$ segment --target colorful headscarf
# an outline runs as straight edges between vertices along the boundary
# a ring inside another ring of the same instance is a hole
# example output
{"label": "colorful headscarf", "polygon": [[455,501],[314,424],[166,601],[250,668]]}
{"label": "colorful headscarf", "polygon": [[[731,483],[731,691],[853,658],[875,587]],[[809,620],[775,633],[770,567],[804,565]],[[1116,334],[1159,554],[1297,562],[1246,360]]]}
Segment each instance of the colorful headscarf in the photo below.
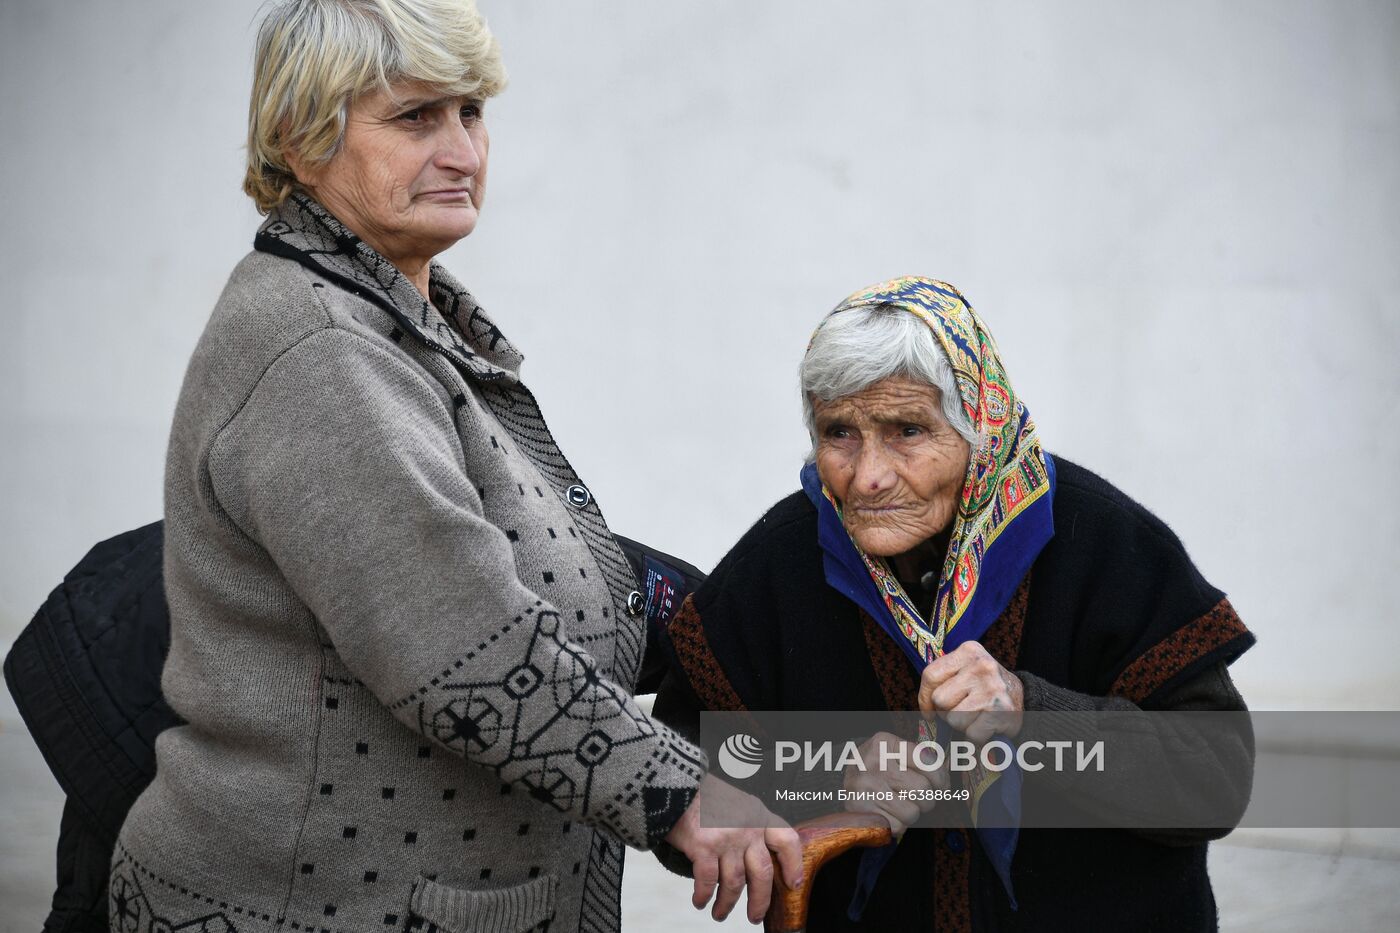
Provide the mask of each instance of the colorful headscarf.
{"label": "colorful headscarf", "polygon": [[[930,328],[952,367],[964,412],[982,441],[972,452],[930,616],[925,620],[884,559],[864,553],[844,528],[842,505],[820,479],[814,463],[802,469],[802,486],[818,510],[818,533],[828,582],[863,608],[895,640],[918,671],[945,652],[983,635],[1006,608],[1014,591],[1054,531],[1051,510],[1054,485],[1054,462],[1045,455],[1029,412],[1010,385],[992,337],[977,314],[953,286],[932,279],[904,276],[849,295],[828,317],[854,308],[889,306],[911,313]],[[974,818],[989,796],[997,810],[997,828],[977,828],[980,837],[1010,894],[1010,863],[1018,836],[1007,810],[1019,815],[1019,774],[1004,773],[997,794],[987,794],[995,775],[980,776],[974,788]],[[888,852],[881,858],[872,852],[860,871],[866,895]]]}

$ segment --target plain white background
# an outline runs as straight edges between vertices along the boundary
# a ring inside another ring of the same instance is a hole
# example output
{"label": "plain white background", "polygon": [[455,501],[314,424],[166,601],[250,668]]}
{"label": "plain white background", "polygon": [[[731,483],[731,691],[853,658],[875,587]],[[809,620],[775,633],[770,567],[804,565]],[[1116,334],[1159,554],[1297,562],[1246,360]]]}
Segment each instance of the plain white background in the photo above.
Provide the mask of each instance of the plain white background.
{"label": "plain white background", "polygon": [[[1400,703],[1398,435],[1400,308],[1400,5],[1391,0],[1257,0],[837,3],[826,0],[481,0],[503,47],[512,86],[487,109],[493,139],[487,207],[477,232],[444,257],[527,355],[525,371],[560,442],[617,529],[709,568],[770,503],[794,488],[805,449],[794,372],[812,326],[848,291],[897,274],[928,274],[956,283],[985,316],[1050,449],[1097,470],[1165,518],[1261,639],[1234,672],[1253,707],[1391,708]],[[0,648],[93,541],[159,517],[165,436],[186,359],[230,269],[249,246],[258,219],[239,187],[256,1],[0,0]]]}

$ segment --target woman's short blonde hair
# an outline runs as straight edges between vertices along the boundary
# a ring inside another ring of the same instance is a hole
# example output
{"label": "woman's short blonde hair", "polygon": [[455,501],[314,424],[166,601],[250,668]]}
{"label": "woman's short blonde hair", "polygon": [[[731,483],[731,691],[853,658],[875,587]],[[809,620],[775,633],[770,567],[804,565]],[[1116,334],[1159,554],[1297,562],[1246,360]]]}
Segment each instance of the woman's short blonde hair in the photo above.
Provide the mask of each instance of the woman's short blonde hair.
{"label": "woman's short blonde hair", "polygon": [[266,13],[258,34],[249,120],[245,190],[264,214],[278,206],[295,190],[297,182],[284,152],[290,151],[311,164],[330,160],[343,142],[348,108],[357,97],[401,81],[422,82],[447,95],[485,99],[502,91],[506,81],[498,44],[472,0],[275,0]]}

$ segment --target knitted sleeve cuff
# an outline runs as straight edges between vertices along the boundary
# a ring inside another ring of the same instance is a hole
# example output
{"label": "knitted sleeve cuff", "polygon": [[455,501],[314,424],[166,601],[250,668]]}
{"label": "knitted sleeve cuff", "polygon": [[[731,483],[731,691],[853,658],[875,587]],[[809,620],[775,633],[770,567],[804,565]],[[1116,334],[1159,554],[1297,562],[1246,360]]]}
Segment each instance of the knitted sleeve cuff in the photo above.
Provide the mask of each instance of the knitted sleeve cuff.
{"label": "knitted sleeve cuff", "polygon": [[1023,709],[1027,712],[1072,712],[1093,711],[1101,707],[1095,697],[1055,685],[1042,678],[1024,671],[1017,671],[1016,676],[1020,679],[1023,689]]}
{"label": "knitted sleeve cuff", "polygon": [[693,878],[693,866],[689,858],[678,849],[663,840],[656,845],[652,851],[662,866],[672,873],[687,878]]}
{"label": "knitted sleeve cuff", "polygon": [[697,787],[683,787],[681,788],[647,788],[643,794],[646,818],[646,849],[653,849],[662,844],[665,838],[679,821],[696,797]]}
{"label": "knitted sleeve cuff", "polygon": [[642,840],[624,838],[628,845],[649,851],[661,844],[696,798],[699,785],[708,769],[708,758],[705,751],[659,720],[651,719],[659,734],[660,748],[651,757],[657,766],[643,777],[645,784],[641,789],[640,806],[644,823]]}

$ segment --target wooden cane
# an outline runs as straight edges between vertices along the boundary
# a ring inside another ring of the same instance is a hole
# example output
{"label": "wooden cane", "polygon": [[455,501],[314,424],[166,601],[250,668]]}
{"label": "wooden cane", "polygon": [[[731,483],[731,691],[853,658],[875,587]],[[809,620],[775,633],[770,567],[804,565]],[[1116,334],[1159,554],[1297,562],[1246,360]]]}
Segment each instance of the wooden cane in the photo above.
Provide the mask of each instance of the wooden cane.
{"label": "wooden cane", "polygon": [[803,883],[800,889],[793,891],[783,880],[781,870],[775,872],[771,904],[764,921],[765,933],[800,933],[805,928],[812,886],[819,871],[830,860],[855,847],[879,847],[892,842],[892,835],[888,822],[882,817],[874,814],[834,813],[794,825],[802,847]]}

